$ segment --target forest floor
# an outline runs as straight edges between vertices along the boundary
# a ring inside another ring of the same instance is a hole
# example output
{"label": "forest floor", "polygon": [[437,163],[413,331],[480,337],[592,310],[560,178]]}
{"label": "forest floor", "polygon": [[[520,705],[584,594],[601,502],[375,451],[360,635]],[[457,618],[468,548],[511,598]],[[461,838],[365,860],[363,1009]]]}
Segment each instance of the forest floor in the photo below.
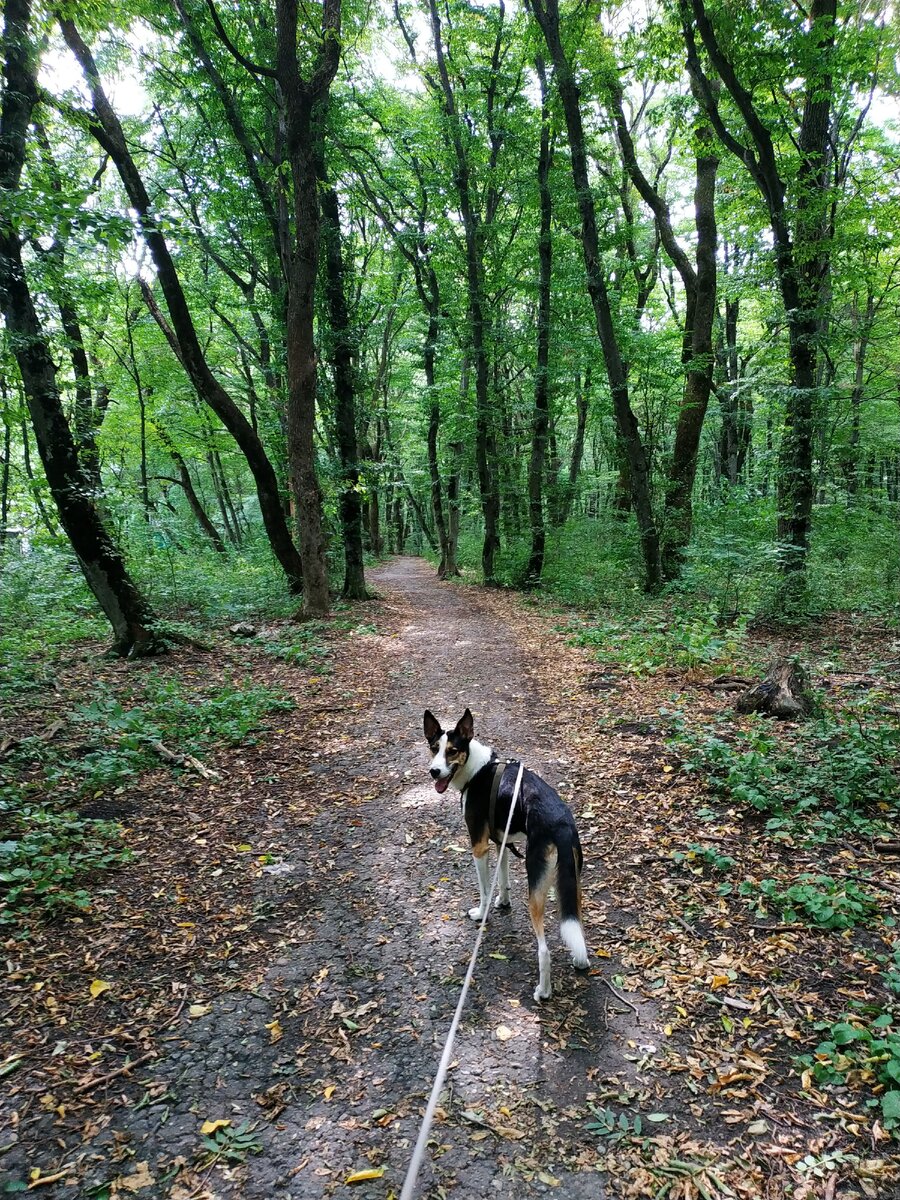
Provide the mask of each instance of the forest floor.
{"label": "forest floor", "polygon": [[[474,940],[475,876],[455,793],[438,796],[429,782],[421,715],[427,706],[448,722],[471,706],[478,737],[543,774],[574,807],[585,849],[585,928],[595,968],[576,975],[552,930],[554,996],[541,1006],[532,999],[537,964],[520,863],[513,863],[514,909],[491,918],[418,1189],[420,1197],[636,1197],[846,1200],[900,1195],[893,1143],[853,1088],[822,1090],[798,1070],[793,1058],[816,1044],[815,1019],[840,1015],[843,996],[870,996],[872,969],[856,949],[876,933],[828,932],[759,915],[690,860],[698,841],[758,877],[780,870],[767,854],[818,870],[823,864],[763,845],[753,821],[710,800],[667,742],[674,709],[701,725],[729,708],[734,698],[711,687],[712,670],[632,676],[572,645],[557,615],[516,595],[437,580],[423,561],[398,558],[370,574],[380,598],[355,608],[353,628],[335,629],[322,670],[272,660],[253,643],[223,638],[212,653],[182,648],[156,664],[98,661],[93,646],[71,655],[42,704],[3,715],[6,739],[68,737],[67,712],[98,676],[126,699],[144,673],[210,681],[240,673],[285,693],[295,705],[273,715],[256,743],[217,752],[199,769],[143,771],[125,788],[89,799],[84,812],[122,820],[136,857],[98,882],[88,913],[65,915],[6,941],[0,1112],[0,1192],[35,1190],[45,1197],[292,1200],[348,1195],[377,1200],[398,1195]],[[866,849],[833,845],[824,853],[832,870],[859,870]],[[886,914],[899,896],[896,859],[877,862]]]}

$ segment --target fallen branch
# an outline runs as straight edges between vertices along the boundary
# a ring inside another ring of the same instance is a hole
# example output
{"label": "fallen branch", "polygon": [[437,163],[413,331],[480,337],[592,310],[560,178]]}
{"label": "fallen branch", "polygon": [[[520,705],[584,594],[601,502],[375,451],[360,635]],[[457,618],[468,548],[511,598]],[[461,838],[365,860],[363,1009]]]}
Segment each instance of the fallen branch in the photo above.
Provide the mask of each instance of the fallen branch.
{"label": "fallen branch", "polygon": [[28,1191],[41,1186],[53,1184],[63,1178],[74,1168],[75,1164],[71,1163],[65,1165],[62,1169],[50,1175],[43,1175],[31,1180],[28,1184]]}
{"label": "fallen branch", "polygon": [[222,778],[220,773],[209,768],[192,755],[188,754],[181,754],[171,750],[159,741],[150,741],[149,746],[164,760],[173,764],[189,768],[193,770],[204,778],[218,780]]}
{"label": "fallen branch", "polygon": [[875,852],[879,854],[900,854],[900,840],[886,840],[879,842],[873,842],[872,847]]}
{"label": "fallen branch", "polygon": [[122,1075],[128,1074],[133,1070],[158,1056],[155,1050],[147,1053],[132,1061],[128,1062],[105,1075],[81,1083],[75,1089],[76,1093],[84,1093],[104,1084]]}

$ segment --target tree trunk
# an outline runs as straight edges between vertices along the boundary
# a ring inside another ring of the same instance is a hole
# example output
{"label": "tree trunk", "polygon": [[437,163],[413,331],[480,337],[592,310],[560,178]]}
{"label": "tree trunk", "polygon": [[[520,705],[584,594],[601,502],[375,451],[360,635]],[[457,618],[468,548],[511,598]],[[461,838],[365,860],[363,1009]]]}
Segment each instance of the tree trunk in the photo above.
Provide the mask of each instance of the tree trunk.
{"label": "tree trunk", "polygon": [[595,207],[588,174],[584,132],[580,106],[580,91],[561,40],[558,0],[533,0],[533,12],[542,31],[553,61],[569,139],[572,173],[581,220],[582,244],[589,295],[592,303],[598,335],[604,355],[616,422],[629,473],[632,503],[638,523],[647,591],[657,591],[662,583],[662,568],[659,536],[653,512],[649,460],[630,401],[626,369],[619,347],[601,259]]}
{"label": "tree trunk", "polygon": [[314,306],[319,254],[320,224],[314,119],[337,69],[340,50],[340,0],[326,0],[323,10],[323,24],[328,33],[321,45],[316,69],[309,82],[301,78],[297,52],[298,24],[298,0],[277,0],[277,58],[278,84],[284,108],[286,153],[293,185],[294,243],[290,250],[286,342],[288,393],[287,416],[287,442],[291,484],[299,529],[303,576],[304,611],[308,615],[326,614],[330,603],[320,489],[316,472],[315,429],[317,377],[317,356],[314,337]]}
{"label": "tree trunk", "polygon": [[356,426],[356,383],[353,365],[353,339],[347,305],[338,195],[327,181],[324,158],[324,147],[319,146],[320,195],[326,300],[331,338],[330,352],[334,382],[336,434],[341,470],[340,516],[344,548],[345,576],[342,594],[347,599],[362,600],[370,597],[365,582],[362,538],[362,497],[360,487],[359,456]]}
{"label": "tree trunk", "polygon": [[460,128],[460,119],[445,59],[440,17],[436,0],[428,0],[435,52],[444,100],[444,112],[448,134],[455,159],[455,182],[464,232],[470,344],[472,361],[474,365],[476,410],[475,443],[476,464],[484,524],[484,539],[482,553],[482,569],[485,583],[495,583],[495,557],[500,545],[499,530],[500,502],[496,468],[496,450],[491,419],[488,355],[486,333],[486,302],[483,279],[483,225],[475,206],[471,176],[471,168]]}
{"label": "tree trunk", "polygon": [[537,55],[536,65],[541,91],[541,116],[542,120],[537,174],[540,200],[540,220],[538,240],[539,275],[538,284],[537,337],[533,430],[528,478],[529,512],[531,536],[531,551],[526,573],[526,583],[536,584],[540,581],[544,562],[546,535],[543,506],[543,485],[549,428],[549,364],[551,309],[552,254],[552,202],[549,181],[553,152],[551,138],[545,66],[542,56]]}
{"label": "tree trunk", "polygon": [[715,364],[713,345],[717,288],[715,190],[719,159],[714,147],[714,132],[704,123],[694,131],[695,141],[701,149],[696,158],[695,225],[697,231],[696,272],[685,325],[685,340],[688,351],[687,370],[666,488],[663,564],[667,578],[675,578],[680,572],[684,551],[690,541],[693,525],[692,497],[702,431],[711,391]]}
{"label": "tree trunk", "polygon": [[[813,451],[817,389],[817,340],[822,318],[821,301],[830,259],[827,194],[827,169],[831,151],[829,127],[833,88],[831,64],[836,28],[836,0],[812,0],[807,19],[814,43],[807,48],[808,65],[799,133],[794,141],[801,161],[788,182],[780,171],[777,147],[784,131],[774,134],[766,124],[753,94],[739,81],[734,66],[723,49],[702,0],[681,0],[682,23],[691,74],[698,81],[705,107],[719,139],[746,165],[766,204],[773,236],[775,265],[788,328],[791,375],[788,389],[776,484],[783,603],[787,607],[803,606],[814,490]],[[751,145],[734,136],[719,113],[717,94],[701,67],[694,35],[694,23],[716,73],[741,116]]]}

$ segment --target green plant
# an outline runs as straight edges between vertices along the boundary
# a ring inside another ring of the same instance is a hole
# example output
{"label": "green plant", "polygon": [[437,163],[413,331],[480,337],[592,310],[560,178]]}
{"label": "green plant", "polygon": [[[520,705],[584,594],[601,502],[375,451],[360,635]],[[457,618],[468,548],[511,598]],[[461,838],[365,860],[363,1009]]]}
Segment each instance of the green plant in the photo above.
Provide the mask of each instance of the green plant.
{"label": "green plant", "polygon": [[811,841],[822,841],[852,830],[869,834],[885,828],[885,815],[900,807],[900,724],[871,701],[836,712],[827,712],[787,736],[764,717],[752,719],[746,728],[713,733],[682,728],[671,742],[682,755],[684,770],[701,772],[715,791],[731,802],[767,815],[767,831],[773,834],[790,834]]}
{"label": "green plant", "polygon": [[266,654],[295,666],[303,667],[314,666],[320,672],[330,652],[322,639],[324,624],[320,622],[309,622],[302,625],[295,624],[280,628],[275,635],[256,639],[256,643]]}
{"label": "green plant", "polygon": [[791,923],[802,919],[821,928],[831,930],[847,929],[870,923],[878,908],[875,897],[864,891],[854,880],[836,880],[826,875],[803,874],[799,876],[797,882],[786,889],[781,890],[775,880],[765,879],[758,884],[750,880],[745,881],[738,887],[738,893],[756,903],[758,915],[764,915],[768,905],[779,909],[783,919]]}
{"label": "green plant", "polygon": [[721,854],[712,847],[706,847],[696,844],[692,844],[687,851],[672,851],[672,859],[675,864],[690,867],[696,864],[704,864],[721,873],[729,873],[735,867],[735,860],[730,856]]}
{"label": "green plant", "polygon": [[262,1152],[263,1147],[254,1133],[256,1125],[246,1120],[235,1126],[228,1125],[218,1128],[210,1135],[203,1135],[203,1145],[208,1153],[203,1164],[206,1168],[219,1161],[236,1164],[243,1163],[249,1154]]}
{"label": "green plant", "polygon": [[817,1022],[813,1028],[828,1035],[818,1044],[812,1054],[796,1057],[795,1062],[805,1078],[829,1085],[873,1086],[880,1094],[872,1103],[880,1106],[884,1126],[900,1138],[900,1034],[893,1013],[884,1012],[867,1022],[855,1014],[834,1023]]}
{"label": "green plant", "polygon": [[74,812],[54,812],[31,806],[15,810],[7,800],[0,800],[0,883],[4,891],[0,905],[0,924],[8,924],[31,911],[48,915],[65,908],[87,909],[91,903],[88,891],[76,885],[96,872],[113,869],[129,861],[132,852],[122,844],[121,828],[114,822],[87,819]]}

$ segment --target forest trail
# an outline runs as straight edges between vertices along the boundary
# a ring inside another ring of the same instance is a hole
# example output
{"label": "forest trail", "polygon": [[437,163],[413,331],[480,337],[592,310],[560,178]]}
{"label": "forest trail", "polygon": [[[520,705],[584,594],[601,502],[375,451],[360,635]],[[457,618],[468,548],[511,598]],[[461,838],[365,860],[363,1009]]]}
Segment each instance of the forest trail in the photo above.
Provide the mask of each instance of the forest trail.
{"label": "forest trail", "polygon": [[[760,934],[673,862],[672,850],[702,836],[741,851],[735,824],[695,826],[695,785],[666,747],[666,706],[675,688],[694,688],[690,704],[701,721],[725,703],[683,674],[640,679],[597,666],[588,651],[573,647],[548,611],[513,594],[436,580],[428,563],[401,557],[370,573],[380,598],[352,609],[356,627],[333,638],[331,668],[315,676],[238,645],[222,649],[297,701],[258,742],[216,756],[221,782],[165,772],[130,792],[130,831],[142,854],[98,896],[93,926],[75,921],[10,975],[21,982],[15,1011],[36,1013],[19,1046],[33,1045],[0,1114],[17,1116],[3,1167],[9,1180],[37,1179],[48,1200],[136,1195],[148,1200],[301,1200],[347,1195],[379,1200],[398,1196],[477,930],[465,914],[478,892],[456,794],[437,795],[428,778],[421,717],[426,706],[447,722],[471,707],[478,737],[543,774],[574,807],[585,850],[585,930],[594,968],[588,976],[573,972],[551,915],[554,997],[542,1006],[532,999],[537,965],[521,863],[512,862],[513,909],[489,923],[417,1195],[474,1200],[555,1194],[576,1200],[664,1195],[754,1198],[784,1195],[784,1156],[798,1158],[815,1134],[792,1094],[782,1090],[795,1044],[777,1039],[793,1020],[772,981],[786,962],[798,974],[803,949],[815,980],[820,934]],[[156,669],[210,671],[208,657],[183,655]],[[91,977],[110,982],[106,994],[83,1001]],[[110,672],[144,671],[139,664],[112,664]]]}

